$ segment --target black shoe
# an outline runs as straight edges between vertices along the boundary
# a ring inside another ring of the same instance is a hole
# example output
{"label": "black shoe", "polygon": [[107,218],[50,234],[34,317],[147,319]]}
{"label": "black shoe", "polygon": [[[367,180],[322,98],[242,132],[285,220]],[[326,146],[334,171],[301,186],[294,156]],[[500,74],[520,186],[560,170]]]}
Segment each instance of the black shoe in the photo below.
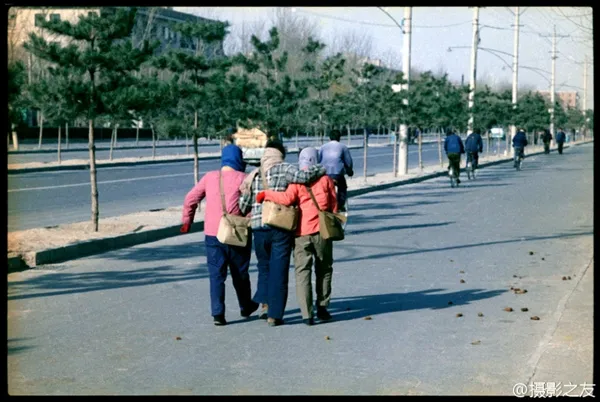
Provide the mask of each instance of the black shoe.
{"label": "black shoe", "polygon": [[268,317],[268,305],[264,304],[262,304],[262,306],[261,311],[259,315],[259,319],[265,319],[265,321]]}
{"label": "black shoe", "polygon": [[259,308],[259,303],[257,303],[253,301],[251,301],[247,307],[243,309],[241,309],[241,316],[247,318]]}
{"label": "black shoe", "polygon": [[309,319],[304,319],[302,320],[305,325],[310,326],[314,325],[314,319],[312,318],[307,318]]}
{"label": "black shoe", "polygon": [[224,315],[215,315],[217,316],[213,316],[213,322],[215,326],[223,326],[227,324]]}
{"label": "black shoe", "polygon": [[279,319],[269,318],[267,320],[269,326],[272,327],[283,325],[284,323],[283,319]]}
{"label": "black shoe", "polygon": [[332,317],[329,313],[325,307],[318,307],[317,310],[317,318],[322,321],[327,321],[332,319]]}

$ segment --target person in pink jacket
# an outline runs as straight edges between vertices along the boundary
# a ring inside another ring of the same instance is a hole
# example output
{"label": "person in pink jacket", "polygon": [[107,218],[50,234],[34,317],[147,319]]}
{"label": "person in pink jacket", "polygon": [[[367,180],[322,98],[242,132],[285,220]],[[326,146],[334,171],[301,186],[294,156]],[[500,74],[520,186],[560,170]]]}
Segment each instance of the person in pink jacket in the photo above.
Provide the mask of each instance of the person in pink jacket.
{"label": "person in pink jacket", "polygon": [[222,212],[222,202],[220,194],[220,177],[222,177],[227,213],[242,216],[238,203],[240,192],[239,188],[246,176],[241,148],[232,144],[224,147],[222,153],[220,170],[207,172],[186,196],[184,200],[181,233],[188,233],[194,218],[196,209],[202,200],[206,198],[206,207],[204,221],[205,242],[207,262],[210,280],[211,313],[215,325],[226,325],[225,314],[225,282],[229,267],[242,316],[248,317],[259,308],[259,304],[251,300],[251,284],[248,270],[251,257],[251,238],[245,247],[233,246],[221,243],[216,237]]}
{"label": "person in pink jacket", "polygon": [[[327,310],[331,297],[331,285],[333,268],[332,241],[322,239],[319,230],[318,210],[309,193],[305,184],[290,184],[284,193],[270,190],[258,192],[257,197],[257,202],[270,201],[285,205],[299,204],[300,214],[300,222],[296,231],[294,254],[294,259],[296,283],[296,293],[303,320],[306,325],[313,325],[313,298],[311,278],[313,259],[315,264],[317,317],[321,321],[328,321],[332,318]],[[333,180],[325,175],[309,186],[321,210],[337,212],[338,208]],[[304,148],[299,154],[299,164],[301,169],[306,169],[317,163],[318,153],[316,148]]]}

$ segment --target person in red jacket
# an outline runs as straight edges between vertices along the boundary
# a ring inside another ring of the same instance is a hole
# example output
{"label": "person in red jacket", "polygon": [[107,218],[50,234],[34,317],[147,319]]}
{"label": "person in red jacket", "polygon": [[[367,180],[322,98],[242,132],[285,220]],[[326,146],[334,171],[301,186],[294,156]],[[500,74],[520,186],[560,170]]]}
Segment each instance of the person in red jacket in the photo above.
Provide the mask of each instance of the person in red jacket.
{"label": "person in red jacket", "polygon": [[[299,204],[300,214],[300,222],[296,231],[294,254],[294,259],[296,283],[296,293],[304,324],[309,325],[314,325],[313,312],[313,297],[311,276],[312,272],[313,258],[315,263],[317,318],[323,322],[333,319],[327,310],[331,297],[331,287],[333,268],[332,240],[323,240],[319,231],[319,223],[318,210],[307,189],[307,185],[299,184],[290,184],[284,193],[270,190],[258,192],[257,197],[257,202],[270,201],[285,205]],[[332,212],[338,212],[334,182],[329,176],[323,176],[309,186],[320,209]],[[301,169],[307,169],[317,163],[318,151],[314,148],[310,147],[302,150],[299,155],[299,164]]]}

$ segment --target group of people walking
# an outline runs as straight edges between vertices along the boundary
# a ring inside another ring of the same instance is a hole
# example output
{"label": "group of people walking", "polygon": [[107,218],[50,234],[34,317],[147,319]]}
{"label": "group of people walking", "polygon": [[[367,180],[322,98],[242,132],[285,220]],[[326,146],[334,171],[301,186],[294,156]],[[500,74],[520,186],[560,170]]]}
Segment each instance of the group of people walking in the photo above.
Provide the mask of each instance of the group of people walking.
{"label": "group of people walking", "polygon": [[[226,325],[225,312],[225,282],[229,269],[237,297],[241,316],[249,317],[260,308],[259,318],[267,320],[269,327],[282,325],[288,297],[290,259],[293,252],[294,260],[297,297],[304,324],[313,325],[315,316],[321,323],[333,319],[327,309],[331,299],[333,264],[333,251],[332,240],[322,238],[319,229],[319,211],[339,212],[346,194],[345,175],[353,176],[352,160],[347,147],[339,142],[341,135],[338,130],[330,134],[330,142],[319,149],[308,147],[299,152],[299,166],[285,162],[286,150],[281,142],[270,140],[266,145],[259,167],[247,174],[241,148],[231,143],[222,149],[221,170],[207,172],[186,196],[184,200],[181,233],[189,233],[195,213],[202,200],[206,199],[204,224],[206,255],[210,281],[211,314],[215,325]],[[246,246],[236,246],[223,243],[216,237],[223,214],[249,217],[250,234]],[[263,207],[265,200],[288,206],[295,205],[299,208],[299,221],[294,232],[263,223]],[[249,269],[253,243],[257,260],[258,276],[256,291],[252,297]],[[312,276],[313,262],[316,276],[316,310],[313,306]]]}
{"label": "group of people walking", "polygon": [[[468,136],[464,144],[459,136],[450,128],[446,134],[446,138],[444,143],[444,147],[449,163],[448,169],[452,171],[457,179],[457,183],[460,183],[460,155],[466,153],[467,157],[467,163],[472,163],[473,169],[478,169],[478,159],[479,153],[483,152],[483,141],[479,130],[475,129]],[[517,158],[524,158],[524,149],[528,144],[527,136],[523,128],[519,128],[512,140],[512,144],[515,156],[515,168],[517,163]],[[563,147],[566,140],[566,135],[561,127],[556,135],[556,139],[557,149],[559,154],[563,154]],[[553,137],[548,130],[544,130],[541,139],[544,145],[544,150],[545,154],[550,154],[550,144]]]}

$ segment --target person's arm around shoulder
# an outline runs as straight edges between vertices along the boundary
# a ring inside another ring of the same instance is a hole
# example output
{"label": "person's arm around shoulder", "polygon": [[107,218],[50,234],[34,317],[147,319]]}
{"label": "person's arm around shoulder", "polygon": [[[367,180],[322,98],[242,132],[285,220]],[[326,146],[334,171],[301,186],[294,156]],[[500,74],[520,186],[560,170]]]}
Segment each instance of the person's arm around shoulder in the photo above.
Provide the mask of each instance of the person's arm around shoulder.
{"label": "person's arm around shoulder", "polygon": [[204,175],[200,181],[188,192],[184,200],[183,210],[182,215],[182,226],[180,230],[183,233],[188,233],[194,220],[195,215],[197,208],[201,201],[205,198],[206,194],[206,175]]}
{"label": "person's arm around shoulder", "polygon": [[301,170],[296,166],[291,164],[287,164],[285,174],[286,179],[288,183],[309,184],[313,182],[321,176],[325,175],[326,171],[322,165],[314,165],[306,170]]}
{"label": "person's arm around shoulder", "polygon": [[288,206],[292,205],[298,202],[299,198],[298,192],[301,185],[297,184],[290,184],[285,191],[281,192],[280,191],[268,190],[259,192],[257,196],[257,201],[262,203],[261,199],[265,201],[271,201],[280,204]]}
{"label": "person's arm around shoulder", "polygon": [[254,188],[257,175],[255,178],[251,184],[249,191],[241,191],[240,197],[238,203],[238,205],[243,216],[245,216],[251,211],[253,203],[254,193]]}

